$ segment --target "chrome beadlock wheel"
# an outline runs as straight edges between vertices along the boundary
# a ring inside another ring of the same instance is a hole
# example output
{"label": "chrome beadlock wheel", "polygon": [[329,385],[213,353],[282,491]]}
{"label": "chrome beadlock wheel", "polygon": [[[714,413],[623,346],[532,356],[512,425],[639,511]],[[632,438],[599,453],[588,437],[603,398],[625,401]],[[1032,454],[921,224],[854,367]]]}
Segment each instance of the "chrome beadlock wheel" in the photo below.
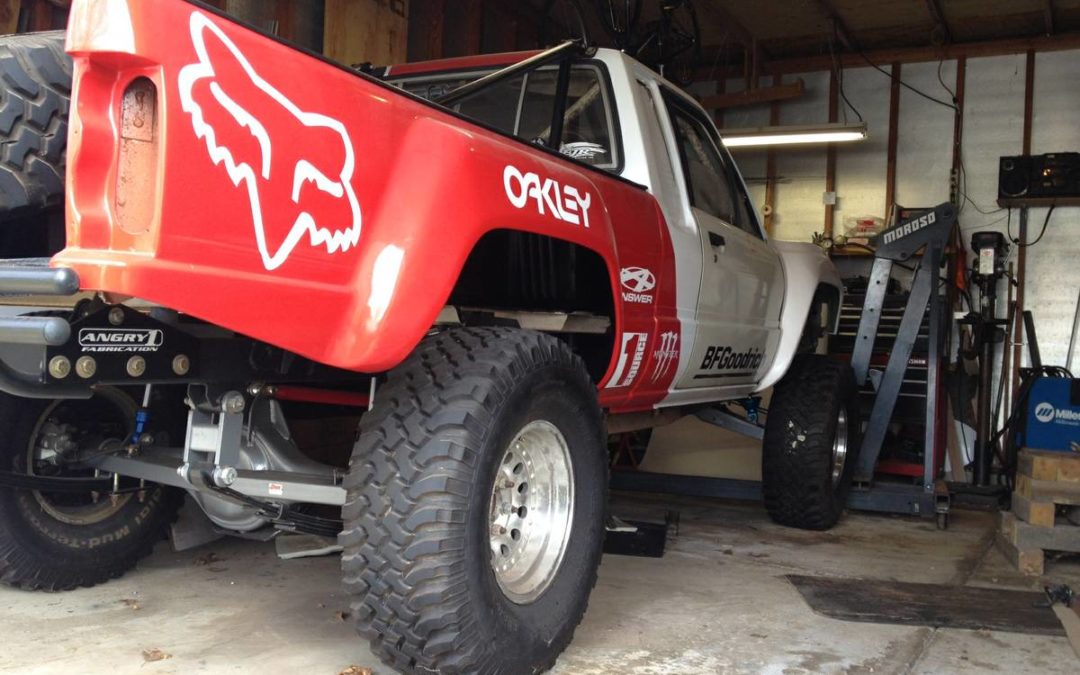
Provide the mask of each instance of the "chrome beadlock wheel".
{"label": "chrome beadlock wheel", "polygon": [[491,497],[490,527],[491,563],[497,583],[505,596],[515,604],[527,604],[539,597],[550,585],[559,570],[571,532],[574,502],[572,462],[566,440],[558,428],[546,421],[536,420],[523,427],[510,443],[497,469]]}
{"label": "chrome beadlock wheel", "polygon": [[838,483],[843,475],[848,453],[848,445],[849,441],[847,411],[841,407],[837,420],[835,433],[832,450],[832,481],[835,486]]}

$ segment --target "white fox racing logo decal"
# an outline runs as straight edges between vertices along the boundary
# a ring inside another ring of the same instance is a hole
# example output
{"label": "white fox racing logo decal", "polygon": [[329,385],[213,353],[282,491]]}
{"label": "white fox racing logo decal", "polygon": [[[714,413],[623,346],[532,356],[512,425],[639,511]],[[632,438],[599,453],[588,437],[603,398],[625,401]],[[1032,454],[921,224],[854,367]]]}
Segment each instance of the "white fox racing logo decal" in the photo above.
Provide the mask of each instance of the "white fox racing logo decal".
{"label": "white fox racing logo decal", "polygon": [[199,61],[181,68],[178,80],[182,109],[190,115],[196,137],[203,140],[213,165],[223,165],[234,187],[243,186],[248,195],[258,249],[266,270],[275,270],[285,262],[306,234],[312,247],[325,246],[329,254],[347,251],[358,244],[361,228],[361,210],[352,184],[355,162],[353,145],[344,124],[323,114],[304,111],[256,73],[251,64],[229,37],[205,15],[194,11],[190,20],[190,34]]}

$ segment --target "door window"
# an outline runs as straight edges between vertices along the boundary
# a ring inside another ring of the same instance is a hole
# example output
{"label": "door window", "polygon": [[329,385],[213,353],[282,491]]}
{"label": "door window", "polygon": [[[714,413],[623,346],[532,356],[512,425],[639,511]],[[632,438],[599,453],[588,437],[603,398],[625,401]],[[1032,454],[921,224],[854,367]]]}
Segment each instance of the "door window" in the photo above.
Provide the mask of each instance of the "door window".
{"label": "door window", "polygon": [[677,142],[691,205],[760,239],[760,233],[749,205],[748,199],[738,180],[734,169],[729,170],[730,159],[722,156],[718,149],[715,135],[710,126],[672,97],[668,97],[668,108]]}
{"label": "door window", "polygon": [[727,223],[733,223],[735,219],[734,201],[732,195],[730,183],[719,157],[700,124],[677,108],[673,107],[670,111],[691,204],[695,207]]}

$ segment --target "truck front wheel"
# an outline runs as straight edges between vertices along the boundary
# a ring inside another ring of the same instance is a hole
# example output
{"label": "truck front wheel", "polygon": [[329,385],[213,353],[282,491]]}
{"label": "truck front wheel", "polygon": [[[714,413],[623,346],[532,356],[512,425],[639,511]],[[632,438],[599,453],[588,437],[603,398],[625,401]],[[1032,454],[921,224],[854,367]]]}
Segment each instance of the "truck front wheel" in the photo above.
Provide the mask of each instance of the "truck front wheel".
{"label": "truck front wheel", "polygon": [[595,581],[603,543],[607,469],[603,419],[595,389],[582,362],[558,339],[530,331],[491,328],[449,330],[426,339],[377,391],[374,407],[364,418],[346,482],[348,500],[344,509],[343,572],[359,629],[382,659],[402,672],[479,673],[537,673],[551,667],[579,624]]}
{"label": "truck front wheel", "polygon": [[787,374],[774,388],[768,411],[763,443],[762,483],[765,506],[772,519],[781,524],[802,529],[825,530],[837,523],[844,509],[857,457],[859,439],[855,381],[850,365],[822,355],[807,354],[796,356]]}

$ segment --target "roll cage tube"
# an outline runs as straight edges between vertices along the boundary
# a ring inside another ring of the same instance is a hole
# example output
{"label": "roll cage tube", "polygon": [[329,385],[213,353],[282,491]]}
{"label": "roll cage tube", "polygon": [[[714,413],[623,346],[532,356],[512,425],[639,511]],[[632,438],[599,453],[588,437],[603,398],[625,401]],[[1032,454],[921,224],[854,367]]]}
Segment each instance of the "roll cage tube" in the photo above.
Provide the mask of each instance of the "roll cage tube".
{"label": "roll cage tube", "polygon": [[553,63],[559,63],[559,71],[550,133],[546,143],[549,148],[558,151],[561,143],[569,84],[571,63],[572,59],[585,54],[588,50],[580,40],[567,40],[552,48],[534,56],[489,74],[474,81],[465,84],[434,100],[440,106],[449,107],[466,98],[508,79],[534,71]]}

